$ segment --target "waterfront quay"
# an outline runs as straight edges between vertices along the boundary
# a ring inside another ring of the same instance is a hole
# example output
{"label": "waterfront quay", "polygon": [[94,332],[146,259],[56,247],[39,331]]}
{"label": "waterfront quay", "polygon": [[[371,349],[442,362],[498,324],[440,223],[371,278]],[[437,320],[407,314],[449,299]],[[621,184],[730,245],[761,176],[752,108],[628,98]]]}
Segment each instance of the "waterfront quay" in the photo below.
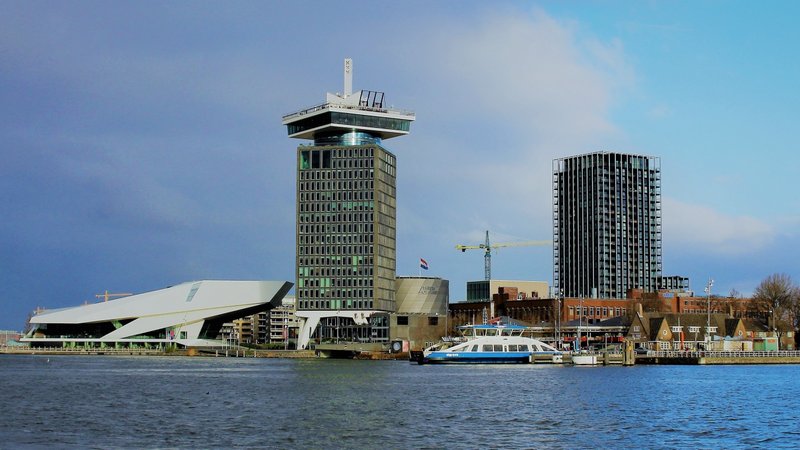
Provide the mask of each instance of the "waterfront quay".
{"label": "waterfront quay", "polygon": [[744,365],[767,364],[800,364],[800,351],[679,351],[650,351],[646,354],[636,355],[636,364],[687,365]]}
{"label": "waterfront quay", "polygon": [[83,355],[114,356],[176,356],[233,357],[266,358],[316,358],[315,351],[279,350],[273,350],[253,349],[242,347],[212,348],[206,347],[195,347],[175,349],[151,348],[126,348],[58,347],[0,347],[0,354],[15,355]]}

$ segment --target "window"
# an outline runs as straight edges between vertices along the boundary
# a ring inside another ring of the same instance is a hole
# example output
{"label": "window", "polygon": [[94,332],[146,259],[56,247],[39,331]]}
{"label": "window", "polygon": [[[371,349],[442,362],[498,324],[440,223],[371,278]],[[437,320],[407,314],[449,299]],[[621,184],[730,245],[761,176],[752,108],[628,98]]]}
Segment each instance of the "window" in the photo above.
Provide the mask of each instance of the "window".
{"label": "window", "polygon": [[397,316],[397,325],[408,325],[408,316]]}
{"label": "window", "polygon": [[428,322],[429,326],[437,326],[438,324],[438,317],[436,316],[432,317],[428,317]]}
{"label": "window", "polygon": [[180,339],[187,339],[187,332],[185,331],[180,331]]}

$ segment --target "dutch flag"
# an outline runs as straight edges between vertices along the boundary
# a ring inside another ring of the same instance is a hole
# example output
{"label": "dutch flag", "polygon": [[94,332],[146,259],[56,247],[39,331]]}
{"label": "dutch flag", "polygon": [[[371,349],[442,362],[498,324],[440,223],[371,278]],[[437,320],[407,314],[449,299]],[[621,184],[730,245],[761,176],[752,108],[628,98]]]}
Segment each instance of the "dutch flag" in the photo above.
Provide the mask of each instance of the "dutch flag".
{"label": "dutch flag", "polygon": [[428,270],[428,264],[426,260],[421,258],[420,259],[420,267],[421,269]]}

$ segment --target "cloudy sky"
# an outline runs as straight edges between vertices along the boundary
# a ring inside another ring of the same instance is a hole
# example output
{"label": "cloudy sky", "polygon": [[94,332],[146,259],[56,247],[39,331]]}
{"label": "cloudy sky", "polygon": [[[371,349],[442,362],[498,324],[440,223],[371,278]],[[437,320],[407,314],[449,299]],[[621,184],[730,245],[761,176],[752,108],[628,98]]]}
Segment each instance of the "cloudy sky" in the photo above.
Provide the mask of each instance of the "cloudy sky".
{"label": "cloudy sky", "polygon": [[[325,93],[342,91],[342,59],[354,59],[354,88],[385,91],[388,104],[417,112],[410,135],[383,142],[398,160],[398,275],[416,275],[420,256],[430,263],[429,275],[450,279],[452,301],[465,298],[465,281],[484,278],[481,252],[456,252],[455,244],[478,244],[488,228],[495,242],[551,239],[551,163],[554,158],[605,150],[661,157],[665,275],[687,275],[698,293],[713,276],[715,293],[751,292],[764,277],[779,271],[800,279],[800,207],[799,54],[798,3],[708,2],[487,2],[483,1],[395,2],[61,2],[7,1],[0,3],[0,329],[21,329],[31,309],[82,304],[101,292],[142,292],[196,279],[294,279],[295,149],[300,141],[288,139],[280,116],[324,101]],[[552,280],[552,253],[546,246],[501,249],[493,257],[493,276],[502,279]]]}

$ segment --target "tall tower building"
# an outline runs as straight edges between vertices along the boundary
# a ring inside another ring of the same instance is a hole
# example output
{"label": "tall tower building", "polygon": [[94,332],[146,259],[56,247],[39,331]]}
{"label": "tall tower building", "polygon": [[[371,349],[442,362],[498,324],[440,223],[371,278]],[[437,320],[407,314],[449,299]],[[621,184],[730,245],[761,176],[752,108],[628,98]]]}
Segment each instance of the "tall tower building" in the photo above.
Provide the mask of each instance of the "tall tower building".
{"label": "tall tower building", "polygon": [[662,271],[661,202],[660,159],[655,157],[605,152],[600,152],[553,160],[553,212],[554,286],[557,294],[569,297],[608,298],[625,298],[629,289],[641,289],[647,292],[656,292]]}
{"label": "tall tower building", "polygon": [[384,92],[363,90],[352,92],[352,59],[344,61],[344,90],[342,94],[328,93],[325,103],[284,116],[283,121],[291,138],[313,140],[313,144],[301,144],[297,149],[296,292],[296,316],[302,321],[297,348],[306,348],[311,338],[351,341],[388,341],[388,313],[395,312],[396,230],[396,158],[381,145],[383,140],[408,134],[415,113],[386,107]]}

